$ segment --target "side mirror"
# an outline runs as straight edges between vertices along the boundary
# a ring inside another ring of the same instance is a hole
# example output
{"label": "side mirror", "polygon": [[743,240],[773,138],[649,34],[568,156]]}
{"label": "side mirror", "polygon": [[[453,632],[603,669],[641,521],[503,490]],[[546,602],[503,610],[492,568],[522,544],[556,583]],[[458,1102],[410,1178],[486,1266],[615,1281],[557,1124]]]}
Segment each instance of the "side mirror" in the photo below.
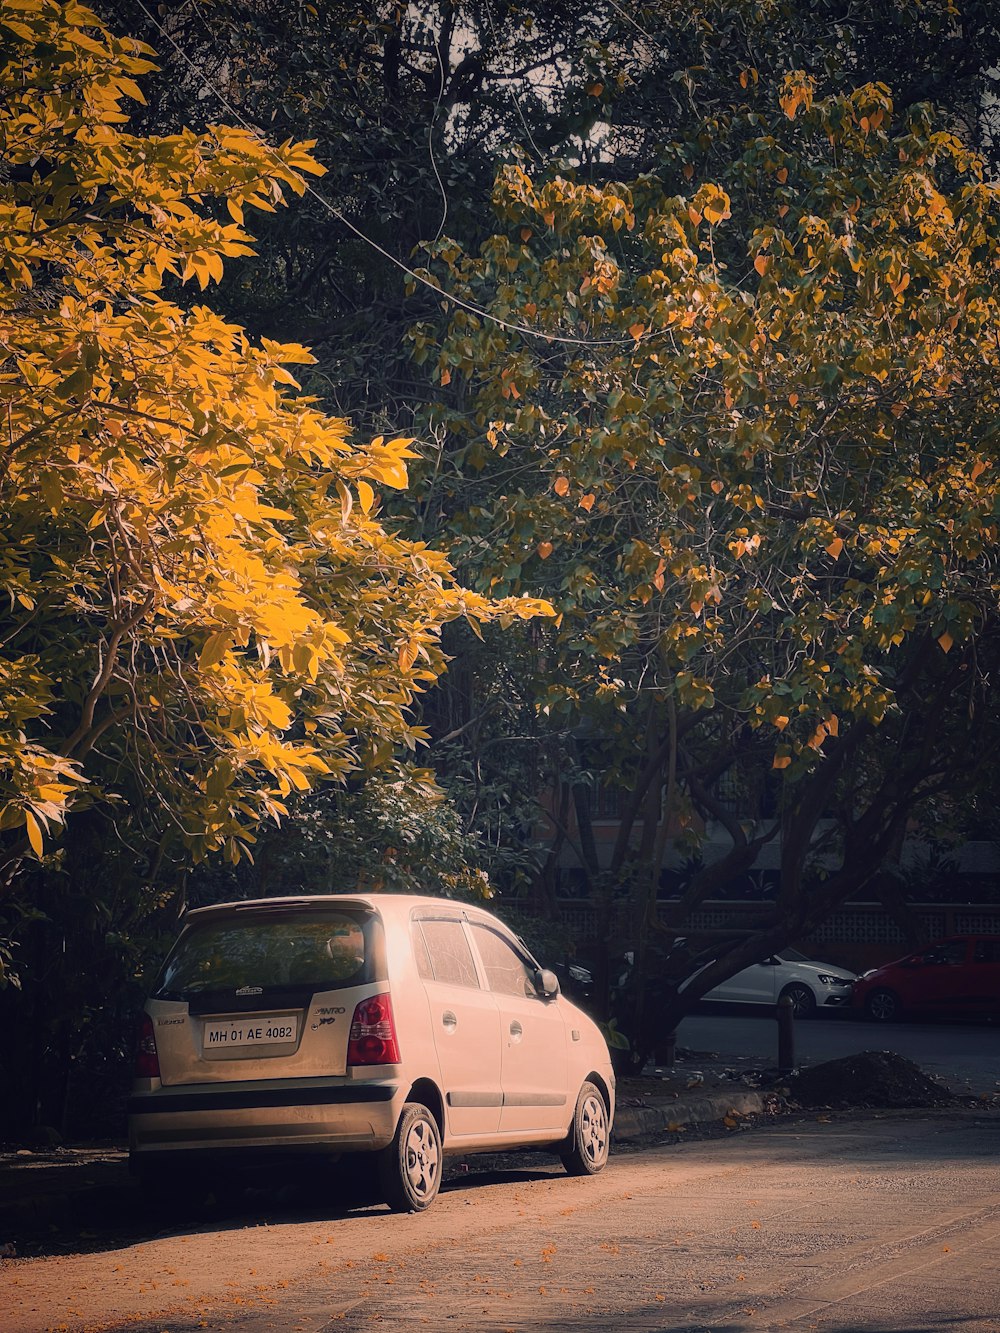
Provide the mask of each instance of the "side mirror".
{"label": "side mirror", "polygon": [[560,986],[558,978],[554,972],[548,969],[539,969],[536,975],[536,983],[542,996],[546,1000],[552,1000],[560,994]]}

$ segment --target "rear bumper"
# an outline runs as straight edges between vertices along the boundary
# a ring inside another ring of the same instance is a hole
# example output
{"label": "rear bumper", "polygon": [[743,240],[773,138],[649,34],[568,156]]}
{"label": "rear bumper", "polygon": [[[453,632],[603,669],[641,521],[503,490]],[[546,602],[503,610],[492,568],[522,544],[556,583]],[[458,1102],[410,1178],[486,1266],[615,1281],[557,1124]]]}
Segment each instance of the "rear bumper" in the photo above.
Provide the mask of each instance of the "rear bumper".
{"label": "rear bumper", "polygon": [[405,1089],[397,1082],[330,1080],[307,1085],[189,1085],[134,1093],[128,1102],[130,1156],[134,1165],[183,1153],[228,1153],[328,1151],[333,1152],[376,1151],[391,1142],[405,1098]]}

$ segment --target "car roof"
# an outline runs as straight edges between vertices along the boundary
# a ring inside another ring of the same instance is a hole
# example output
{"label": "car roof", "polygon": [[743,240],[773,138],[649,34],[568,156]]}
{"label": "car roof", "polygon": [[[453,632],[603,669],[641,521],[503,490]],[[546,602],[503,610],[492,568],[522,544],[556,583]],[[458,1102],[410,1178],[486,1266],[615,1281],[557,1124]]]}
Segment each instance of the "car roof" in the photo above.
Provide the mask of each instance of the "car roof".
{"label": "car roof", "polygon": [[342,894],[296,895],[239,900],[188,909],[183,920],[201,919],[207,916],[248,912],[265,912],[330,907],[351,907],[377,911],[382,915],[407,916],[414,907],[449,907],[458,912],[466,910],[478,911],[478,905],[448,898],[425,895],[382,893],[346,893]]}

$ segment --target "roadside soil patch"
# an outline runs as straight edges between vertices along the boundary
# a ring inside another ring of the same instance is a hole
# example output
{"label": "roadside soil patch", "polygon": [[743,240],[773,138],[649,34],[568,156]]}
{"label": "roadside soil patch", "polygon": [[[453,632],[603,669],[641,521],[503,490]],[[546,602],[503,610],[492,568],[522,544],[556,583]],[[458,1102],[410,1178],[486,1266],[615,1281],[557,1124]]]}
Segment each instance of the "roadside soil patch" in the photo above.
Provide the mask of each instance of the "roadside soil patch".
{"label": "roadside soil patch", "polygon": [[913,1061],[889,1051],[866,1051],[798,1071],[785,1080],[789,1097],[804,1106],[904,1109],[909,1108],[937,1108],[964,1105],[967,1101],[927,1076]]}

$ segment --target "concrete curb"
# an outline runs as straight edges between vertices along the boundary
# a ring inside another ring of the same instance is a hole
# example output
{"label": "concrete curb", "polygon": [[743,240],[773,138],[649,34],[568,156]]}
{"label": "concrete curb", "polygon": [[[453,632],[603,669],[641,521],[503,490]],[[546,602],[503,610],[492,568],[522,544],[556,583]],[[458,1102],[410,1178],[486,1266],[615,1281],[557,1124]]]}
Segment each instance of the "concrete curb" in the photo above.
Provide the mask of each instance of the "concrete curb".
{"label": "concrete curb", "polygon": [[763,1113],[765,1109],[765,1097],[759,1092],[734,1089],[700,1096],[681,1096],[675,1101],[663,1105],[639,1107],[625,1106],[617,1108],[613,1130],[613,1142],[635,1142],[684,1126],[720,1122],[731,1113],[742,1116]]}

